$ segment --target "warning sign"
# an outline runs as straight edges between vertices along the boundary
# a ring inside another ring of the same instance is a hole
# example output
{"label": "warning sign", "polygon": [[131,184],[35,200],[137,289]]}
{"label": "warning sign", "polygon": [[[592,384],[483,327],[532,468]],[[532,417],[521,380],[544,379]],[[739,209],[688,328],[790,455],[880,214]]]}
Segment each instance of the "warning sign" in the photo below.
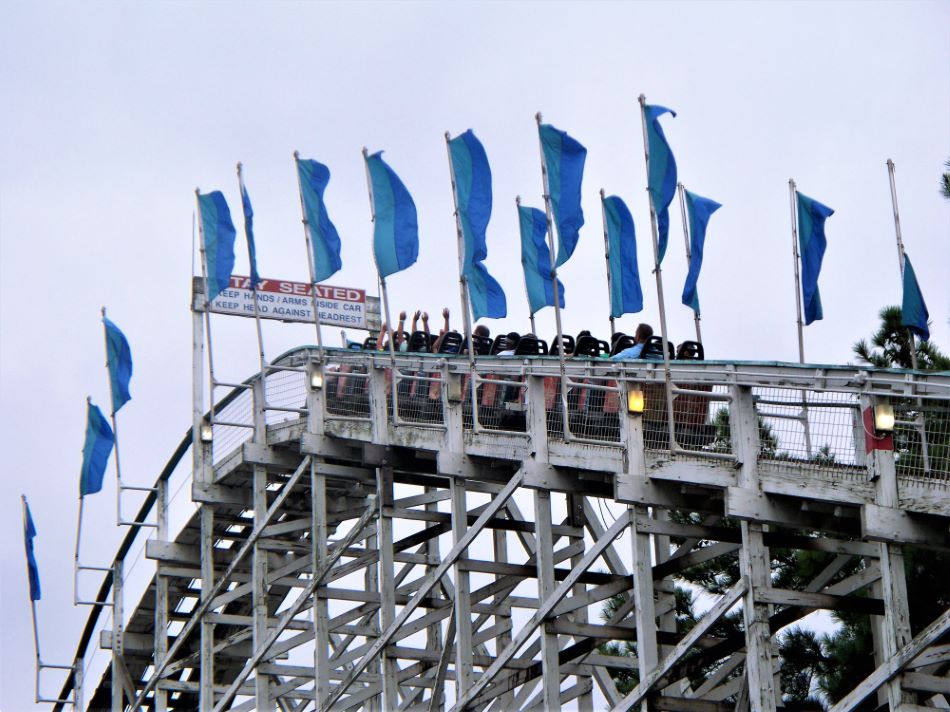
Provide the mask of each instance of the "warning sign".
{"label": "warning sign", "polygon": [[[320,284],[315,286],[320,323],[339,327],[377,331],[380,327],[380,311],[379,298],[365,295],[365,290]],[[260,279],[257,290],[257,314],[260,318],[279,320],[287,322],[313,322],[314,301],[310,284],[284,280]],[[224,290],[211,302],[210,311],[214,313],[228,314],[254,318],[255,314],[254,293],[250,286],[250,278],[246,276],[232,275],[229,288]]]}

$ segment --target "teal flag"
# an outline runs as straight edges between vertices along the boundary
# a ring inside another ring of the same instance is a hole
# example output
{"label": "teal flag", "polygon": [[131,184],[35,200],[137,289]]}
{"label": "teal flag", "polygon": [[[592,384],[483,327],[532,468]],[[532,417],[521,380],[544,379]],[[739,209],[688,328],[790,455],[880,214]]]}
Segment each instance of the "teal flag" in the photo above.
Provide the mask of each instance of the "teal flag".
{"label": "teal flag", "polygon": [[556,266],[561,266],[571,257],[579,239],[579,229],[585,224],[581,202],[581,186],[587,151],[585,147],[565,132],[547,124],[542,124],[538,127],[548,180],[548,185],[558,240],[558,246]]}
{"label": "teal flag", "polygon": [[407,268],[416,262],[418,255],[418,227],[416,207],[407,189],[399,177],[383,159],[381,151],[366,157],[370,178],[374,216],[374,255],[380,277],[385,277]]}
{"label": "teal flag", "polygon": [[115,438],[112,430],[99,408],[89,401],[87,405],[87,422],[80,482],[80,497],[101,491],[105,471],[114,443]]}
{"label": "teal flag", "polygon": [[198,194],[198,202],[204,247],[208,289],[207,299],[210,302],[229,286],[234,263],[234,245],[236,233],[226,200],[220,190],[205,194]]}
{"label": "teal flag", "polygon": [[654,105],[643,105],[649,153],[649,162],[648,187],[657,217],[658,239],[658,264],[662,262],[667,248],[670,222],[668,209],[676,191],[677,181],[677,168],[673,154],[659,121],[659,117],[666,113],[676,116],[675,112],[665,107]]}
{"label": "teal flag", "polygon": [[483,262],[487,257],[487,247],[486,232],[492,209],[492,195],[491,172],[484,148],[471,129],[448,142],[453,170],[460,222],[464,245],[463,270],[467,283],[470,302],[475,320],[482,318],[503,318],[507,315],[506,298],[501,286],[488,272]]}
{"label": "teal flag", "polygon": [[24,509],[24,542],[28,571],[29,593],[31,601],[41,600],[41,588],[38,567],[35,557],[33,541],[37,534],[35,526],[28,503],[24,495],[22,498]]}
{"label": "teal flag", "polygon": [[913,268],[905,252],[904,258],[902,313],[902,326],[907,328],[921,339],[927,341],[930,335],[928,322],[929,314]]}
{"label": "teal flag", "polygon": [[796,191],[797,195],[801,268],[802,298],[806,325],[823,318],[823,312],[818,285],[818,280],[827,243],[824,228],[826,219],[834,214],[834,210],[803,194]]}
{"label": "teal flag", "polygon": [[721,207],[719,203],[685,190],[690,236],[690,256],[688,272],[682,295],[682,303],[692,308],[696,314],[700,314],[697,285],[703,259],[705,238],[708,222],[712,214]]}
{"label": "teal flag", "polygon": [[637,313],[643,310],[643,298],[638,269],[635,228],[631,213],[620,197],[616,196],[603,197],[603,204],[609,248],[611,318],[617,318],[626,313]]}
{"label": "teal flag", "polygon": [[130,400],[129,385],[132,373],[132,359],[129,345],[124,333],[111,321],[103,316],[105,332],[107,359],[107,367],[109,372],[113,414],[118,412],[123,405]]}
{"label": "teal flag", "polygon": [[306,217],[306,228],[313,252],[315,282],[320,282],[327,279],[342,268],[341,253],[341,241],[334,225],[329,218],[324,201],[324,193],[330,177],[330,172],[328,167],[314,160],[300,159],[295,155],[297,166],[301,197]]}
{"label": "teal flag", "polygon": [[[545,213],[538,209],[519,205],[519,219],[523,266],[530,311],[532,315],[545,306],[555,305],[550,251],[546,240],[547,222]],[[558,279],[558,306],[564,308],[564,287]]]}

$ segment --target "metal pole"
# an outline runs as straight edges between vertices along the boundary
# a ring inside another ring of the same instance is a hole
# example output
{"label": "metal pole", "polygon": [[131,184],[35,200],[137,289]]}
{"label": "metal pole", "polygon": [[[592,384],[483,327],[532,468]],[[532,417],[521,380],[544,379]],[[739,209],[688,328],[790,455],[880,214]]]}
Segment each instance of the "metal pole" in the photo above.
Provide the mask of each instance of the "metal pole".
{"label": "metal pole", "polygon": [[[205,329],[207,337],[209,377],[209,397],[210,401],[209,423],[213,428],[215,407],[214,390],[216,384],[215,380],[213,362],[212,339],[210,325],[210,304],[206,262],[205,238],[203,232],[203,220],[199,219],[198,223],[199,227],[200,260],[204,287],[204,315]],[[196,202],[201,190],[195,188]],[[201,213],[199,201],[198,206],[199,218]]]}
{"label": "metal pole", "polygon": [[797,330],[799,354],[799,362],[804,364],[803,327],[801,285],[799,267],[799,243],[797,223],[797,211],[796,207],[797,197],[796,185],[794,179],[789,179],[790,209],[793,250],[794,274],[797,317]]}
{"label": "metal pole", "polygon": [[[890,189],[895,228],[895,232],[898,251],[900,273],[903,282],[905,264],[905,254],[899,215],[899,211],[897,199],[895,173],[895,164],[891,159],[887,159]],[[923,413],[919,412],[915,425],[922,442],[922,455],[925,473],[930,473],[929,450]],[[907,328],[907,334],[909,341],[912,368],[918,371],[918,361],[916,351],[916,341],[915,336],[911,330]],[[922,399],[918,399],[918,405],[922,407]]]}
{"label": "metal pole", "polygon": [[[563,427],[565,440],[570,440],[568,400],[564,352],[563,345],[563,335],[559,302],[559,293],[556,263],[556,247],[554,237],[554,224],[549,190],[548,171],[539,132],[539,149],[541,160],[543,191],[547,223],[553,296],[557,336],[560,377],[561,405],[563,420]],[[539,131],[542,121],[542,115],[539,111],[535,116]]]}
{"label": "metal pole", "polygon": [[[115,454],[115,467],[117,480],[116,499],[116,522],[117,526],[122,526],[121,505],[121,496],[123,488],[121,473],[119,449],[119,440],[116,416],[114,406],[110,410],[110,417],[114,436]],[[104,320],[103,322],[103,329],[106,352],[106,367],[110,385],[110,403],[111,401],[111,373],[108,362],[108,336]],[[106,309],[103,305],[101,308],[101,314],[103,321],[106,317]]]}
{"label": "metal pole", "polygon": [[[259,353],[260,366],[262,379],[264,378],[266,369],[266,362],[263,342],[261,321],[259,311],[257,284],[253,279],[253,275],[251,275],[254,304],[254,314]],[[242,201],[246,190],[244,185],[242,169],[242,163],[238,162],[236,167]],[[264,398],[263,406],[266,410],[266,387],[263,394]],[[249,260],[252,259],[250,251],[250,244],[248,242]],[[246,222],[247,218],[245,215],[245,232],[247,232],[247,227]]]}
{"label": "metal pole", "polygon": [[[386,327],[388,331],[388,343],[391,361],[391,379],[393,423],[398,423],[398,407],[397,398],[398,384],[396,376],[395,351],[394,342],[395,333],[392,325],[390,313],[387,287],[385,278],[380,274],[378,262],[376,265],[383,304]],[[375,223],[375,204],[372,186],[372,180],[368,164],[368,150],[364,145],[362,152],[366,174],[371,213],[371,222]]]}
{"label": "metal pole", "polygon": [[454,207],[454,214],[457,231],[457,239],[459,263],[459,281],[462,304],[464,336],[469,347],[468,352],[470,370],[474,371],[474,346],[471,340],[472,334],[472,327],[470,310],[471,306],[467,277],[465,275],[465,259],[466,249],[459,212],[456,176],[451,154],[450,139],[450,133],[446,130],[445,137],[449,165]]}
{"label": "metal pole", "polygon": [[[34,645],[36,661],[37,687],[36,693],[38,699],[39,695],[38,681],[39,682],[40,651],[35,602],[31,597],[32,622],[34,638]],[[27,528],[27,500],[25,495],[21,495],[21,505],[24,534]],[[29,561],[27,561],[27,574],[29,579],[30,574]]]}
{"label": "metal pole", "polygon": [[79,507],[77,521],[76,542],[74,552],[74,574],[73,578],[74,588],[74,596],[73,605],[79,605],[78,586],[79,573],[80,565],[79,561],[80,555],[80,550],[81,532],[84,500],[82,495],[79,496]]}
{"label": "metal pole", "polygon": [[[791,225],[792,233],[797,319],[797,328],[799,355],[799,362],[804,364],[803,325],[801,283],[799,267],[800,262],[797,211],[797,189],[794,180],[789,178]],[[803,405],[801,415],[804,431],[806,454],[809,460],[812,456],[812,449],[807,404],[807,391],[801,391]]]}
{"label": "metal pole", "polygon": [[[685,189],[682,183],[678,183],[678,191],[682,220],[685,245],[688,266],[691,260],[691,245],[686,207],[685,198]],[[702,343],[700,323],[701,316],[697,311],[693,311],[697,342]]]}
{"label": "metal pole", "polygon": [[307,248],[308,264],[311,286],[311,292],[314,314],[314,323],[316,331],[319,360],[324,361],[324,354],[321,330],[319,320],[317,285],[315,278],[314,252],[312,246],[312,240],[303,197],[299,166],[299,151],[294,151],[294,158],[298,181],[298,189],[300,196],[303,223]]}
{"label": "metal pole", "polygon": [[[538,336],[536,325],[534,312],[530,311],[530,298],[528,291],[527,277],[525,275],[525,283],[526,297],[528,298],[529,310],[529,316],[532,333]],[[519,232],[520,230],[520,213],[521,199],[519,194],[515,200],[518,210]],[[559,343],[558,347],[560,351],[561,346]]]}
{"label": "metal pole", "polygon": [[[667,331],[661,269],[659,257],[657,215],[652,195],[648,189],[653,246],[655,258],[655,273],[658,298],[664,366],[668,416],[668,435],[671,454],[675,454],[676,447],[675,434],[675,426],[673,416],[673,396]],[[638,99],[641,107],[641,117],[645,159],[647,175],[649,180],[650,157],[645,112],[645,95],[641,94]]]}
{"label": "metal pole", "polygon": [[[887,163],[890,187],[892,207],[894,219],[896,240],[898,250],[900,274],[903,280],[904,270],[904,262],[905,254],[899,215],[899,211],[897,199],[895,176],[895,164],[891,159],[887,159]],[[914,370],[918,369],[916,350],[916,342],[914,334],[908,328],[912,366]]]}
{"label": "metal pole", "polygon": [[611,337],[615,334],[615,319],[613,315],[612,292],[612,275],[610,261],[610,251],[609,236],[605,204],[605,192],[602,187],[599,192],[601,200],[602,216],[604,236],[605,250],[606,272],[607,276],[609,317]]}

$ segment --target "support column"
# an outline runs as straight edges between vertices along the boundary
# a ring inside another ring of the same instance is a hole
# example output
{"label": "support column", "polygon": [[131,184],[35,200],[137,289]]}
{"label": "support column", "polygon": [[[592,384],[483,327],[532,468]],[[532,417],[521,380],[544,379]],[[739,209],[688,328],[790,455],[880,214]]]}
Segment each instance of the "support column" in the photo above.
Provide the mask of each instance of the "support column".
{"label": "support column", "polygon": [[[652,575],[652,548],[649,534],[639,531],[638,524],[648,519],[648,510],[645,506],[633,505],[630,509],[632,549],[634,611],[637,633],[637,651],[639,679],[644,680],[655,670],[659,662],[653,580]],[[645,712],[650,708],[645,700],[640,708]]]}
{"label": "support column", "polygon": [[124,626],[123,595],[124,563],[123,559],[116,559],[113,568],[113,582],[112,586],[113,596],[112,656],[111,667],[111,703],[113,712],[124,712],[124,693],[122,681],[124,677]]}
{"label": "support column", "polygon": [[[264,537],[260,537],[254,544],[252,559],[253,644],[256,651],[268,636],[268,597],[266,584],[267,570],[267,550],[262,546]],[[267,472],[265,467],[256,464],[253,468],[253,504],[255,529],[261,526],[267,511]],[[254,671],[255,691],[255,708],[263,712],[268,712],[274,708],[269,692],[269,675],[263,673],[259,664]]]}
{"label": "support column", "polygon": [[[167,631],[168,627],[168,580],[163,572],[165,565],[161,562],[157,562],[155,578],[155,603],[154,659],[156,667],[163,661],[167,653],[168,645]],[[160,479],[157,486],[156,496],[157,518],[157,540],[163,542],[168,541],[167,504],[167,480]],[[167,712],[167,694],[165,690],[157,687],[154,691],[154,706],[155,712]]]}
{"label": "support column", "polygon": [[[314,656],[315,676],[316,708],[320,708],[330,691],[329,668],[330,647],[328,602],[320,587],[314,590],[314,606],[313,615],[315,646]],[[316,463],[311,459],[311,478],[313,533],[312,541],[313,571],[317,571],[328,554],[328,534],[326,500],[326,478],[318,473]]]}
{"label": "support column", "polygon": [[[757,594],[770,587],[771,579],[769,552],[763,541],[763,524],[741,521],[742,546],[739,552],[740,574],[748,580],[748,589],[744,596],[743,609],[747,653],[745,666],[751,712],[776,712],[776,692],[772,669],[772,648],[769,624],[769,606],[756,600]],[[758,420],[750,387],[733,386],[731,390],[730,425],[733,451],[740,465],[737,480],[737,487],[751,491],[759,491],[757,464],[759,449]]]}
{"label": "support column", "polygon": [[[568,494],[567,503],[570,526],[574,527],[583,532],[585,527],[584,496],[577,494]],[[576,675],[576,681],[581,688],[586,687],[588,691],[580,695],[577,701],[578,712],[593,712],[593,681],[591,675]],[[575,611],[571,616],[574,623],[583,625],[589,623],[588,610],[585,606]],[[587,584],[579,583],[573,587],[572,596],[584,596],[587,591]],[[583,557],[583,550],[571,557],[571,568],[578,566]],[[583,533],[579,540],[582,544],[584,540]],[[575,642],[580,642],[582,638],[575,638]]]}
{"label": "support column", "polygon": [[[537,543],[537,571],[539,604],[543,603],[555,589],[553,553],[553,545],[551,505],[551,491],[537,489],[534,496],[535,508],[535,520]],[[543,707],[547,710],[560,709],[560,681],[558,651],[558,637],[556,632],[550,631],[548,622],[542,622],[540,626],[541,639],[542,689]]]}
{"label": "support column", "polygon": [[[872,621],[872,631],[875,635],[875,648],[880,650],[882,662],[888,661],[912,639],[903,553],[900,544],[882,541],[879,545],[881,576],[879,586],[885,609],[884,616]],[[875,483],[876,504],[883,507],[899,508],[899,496],[892,437],[888,435],[877,436],[873,428],[873,410],[876,405],[884,404],[884,400],[873,398],[862,398],[862,410],[868,414],[865,420],[865,450],[869,476]],[[893,677],[879,692],[879,702],[883,696],[891,710],[896,710],[903,704],[911,704],[914,700],[911,694],[902,692],[900,675]]]}
{"label": "support column", "polygon": [[[200,630],[200,685],[199,712],[212,712],[214,705],[214,624],[208,620],[210,609],[201,617]],[[214,584],[213,536],[214,516],[212,507],[205,502],[200,509],[201,536],[200,545],[202,603],[210,598]]]}
{"label": "support column", "polygon": [[[460,697],[474,683],[472,660],[473,655],[470,586],[469,574],[460,563],[467,558],[468,548],[460,553],[453,568],[455,583],[456,644],[456,698]],[[453,477],[451,487],[452,512],[451,517],[455,545],[465,536],[467,529],[467,501],[465,480],[461,477]]]}
{"label": "support column", "polygon": [[[379,503],[377,531],[379,551],[380,622],[382,631],[388,629],[395,618],[395,598],[393,532],[393,526],[391,509],[393,505],[393,471],[391,466],[385,465],[377,469],[377,495]],[[397,710],[399,702],[398,697],[397,665],[384,647],[381,655],[382,663],[382,710]]]}

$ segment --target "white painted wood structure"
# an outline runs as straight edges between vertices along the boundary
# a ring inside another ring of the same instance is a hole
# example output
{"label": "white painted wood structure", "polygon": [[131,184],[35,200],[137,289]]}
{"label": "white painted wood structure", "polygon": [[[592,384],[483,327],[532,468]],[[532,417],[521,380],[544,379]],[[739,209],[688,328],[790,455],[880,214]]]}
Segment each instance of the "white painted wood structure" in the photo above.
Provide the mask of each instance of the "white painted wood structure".
{"label": "white painted wood structure", "polygon": [[[161,475],[136,518],[158,528],[133,527],[115,558],[117,572],[141,542],[155,574],[136,591],[131,578],[115,592],[107,575],[97,601],[115,597],[116,625],[96,606],[77,651],[87,709],[224,710],[582,710],[770,711],[782,706],[775,634],[816,610],[851,611],[872,616],[876,670],[833,709],[850,710],[869,699],[896,711],[949,706],[950,610],[913,636],[901,548],[910,545],[950,550],[950,471],[931,445],[928,473],[913,456],[913,446],[897,453],[862,417],[866,408],[887,403],[897,410],[896,442],[913,443],[920,415],[930,424],[929,436],[950,443],[950,374],[741,362],[672,361],[668,380],[662,363],[546,359],[503,359],[381,354],[301,348],[280,358],[217,404],[210,424],[204,400],[201,298],[195,298],[195,425]],[[676,630],[674,582],[687,567],[738,555],[738,574],[721,597],[705,597],[706,615],[688,632]],[[770,547],[823,552],[829,563],[801,591],[773,587]],[[742,616],[739,635],[715,635],[716,623],[729,612]],[[637,641],[637,657],[606,654],[603,642]],[[175,523],[173,495],[181,486],[195,506]],[[635,670],[639,683],[622,694],[611,675]],[[600,616],[606,599],[625,596],[609,621]],[[58,698],[72,698],[72,677]]]}

